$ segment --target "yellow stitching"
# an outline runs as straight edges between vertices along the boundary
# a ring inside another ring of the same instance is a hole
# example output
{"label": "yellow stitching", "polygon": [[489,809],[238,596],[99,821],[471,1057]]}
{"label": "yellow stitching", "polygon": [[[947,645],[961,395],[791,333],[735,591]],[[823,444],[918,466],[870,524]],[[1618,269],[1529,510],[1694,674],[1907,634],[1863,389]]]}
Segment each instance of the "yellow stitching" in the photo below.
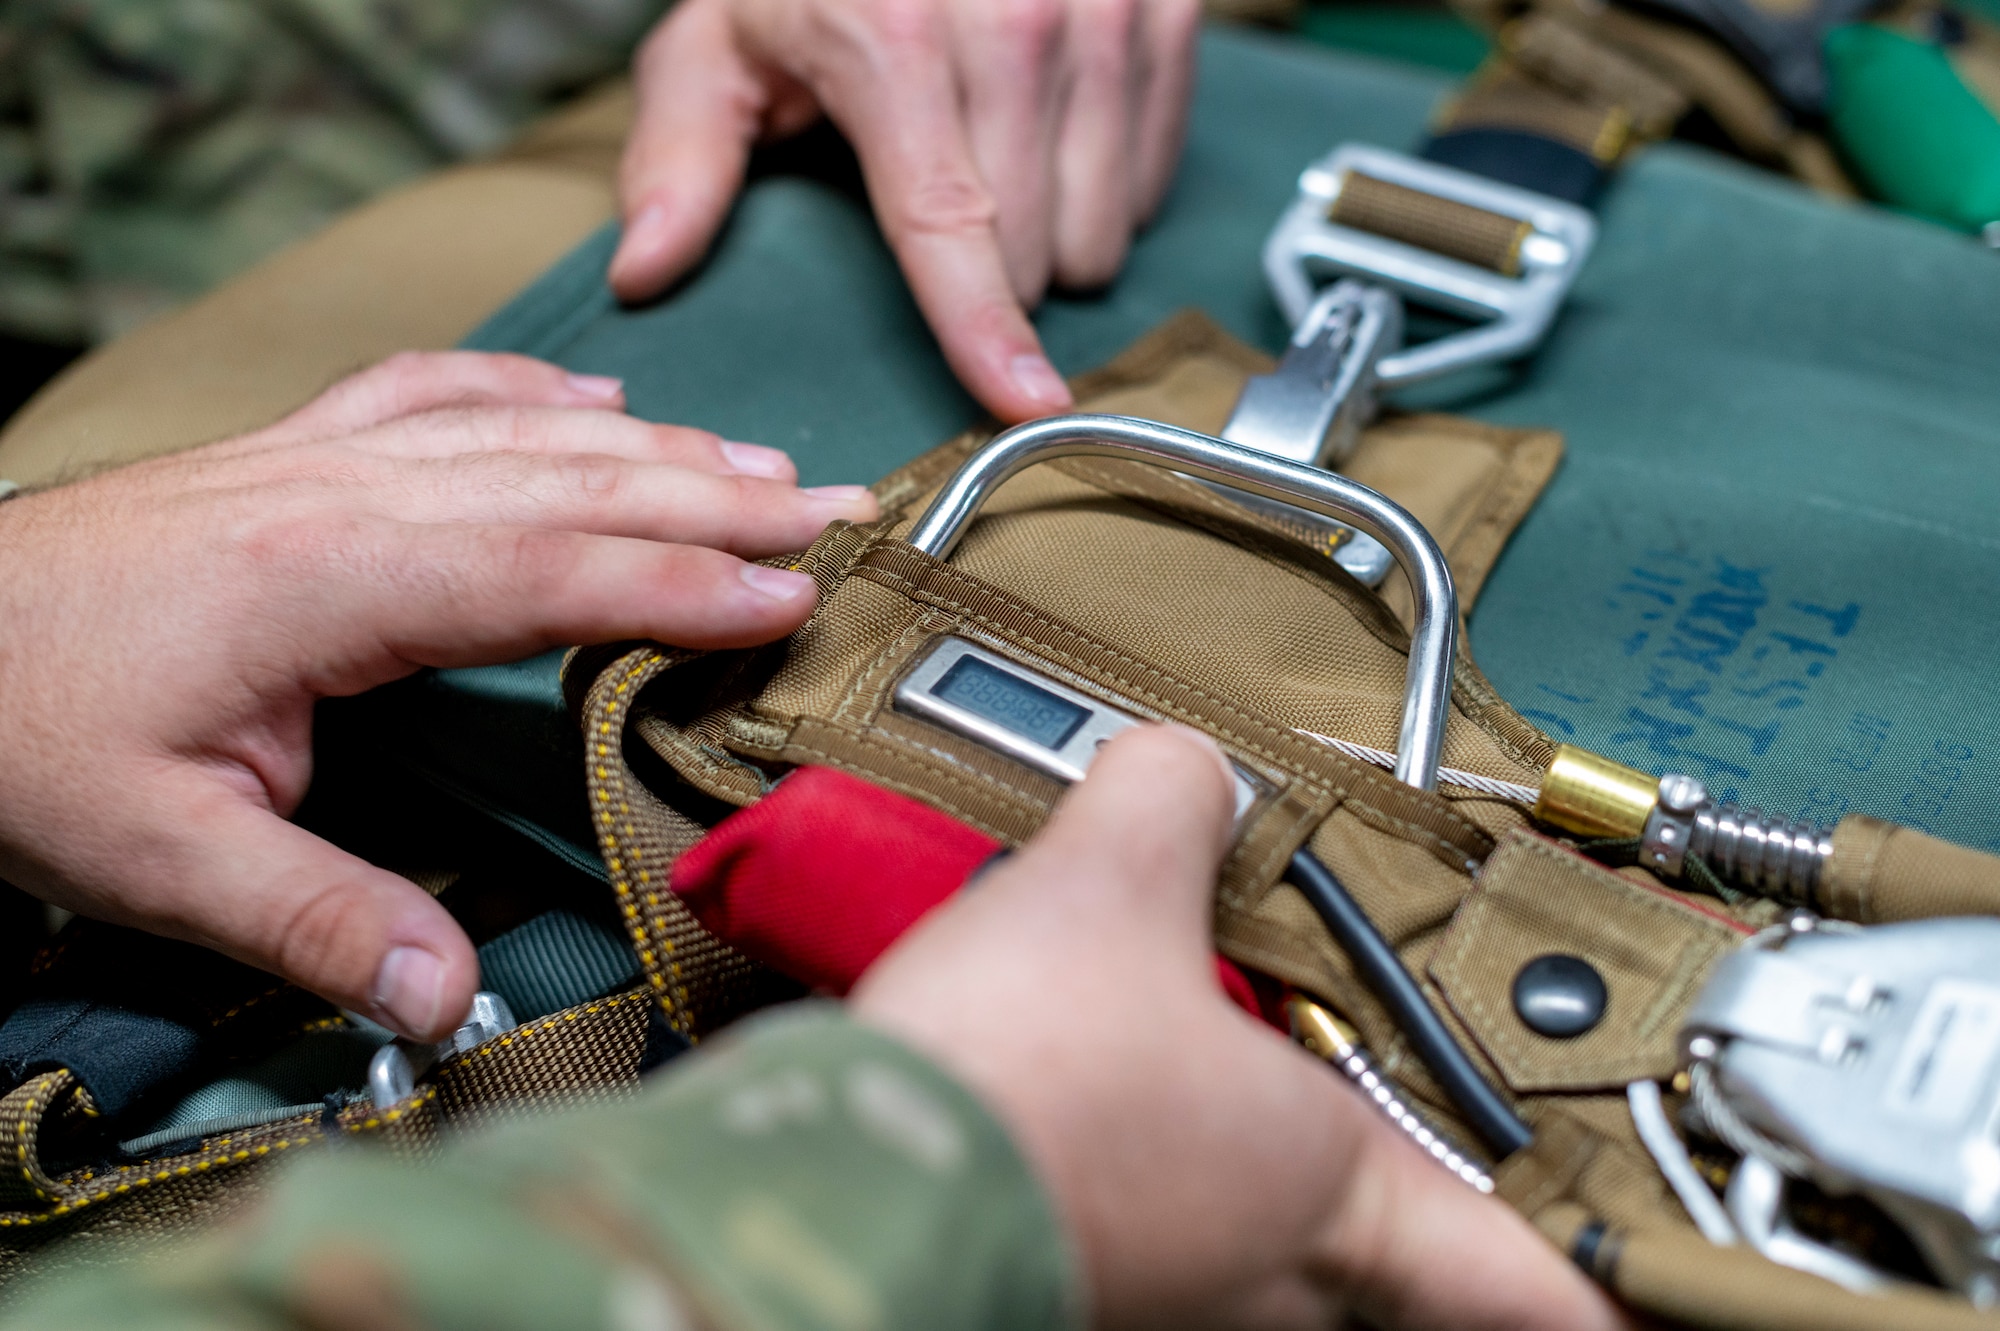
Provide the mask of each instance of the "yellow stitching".
{"label": "yellow stitching", "polygon": [[[523,1027],[507,1035],[487,1042],[467,1052],[464,1058],[452,1061],[439,1070],[439,1081],[467,1067],[472,1056],[491,1057],[497,1049],[525,1043],[536,1036],[554,1031],[565,1021],[575,1021],[580,1013],[573,1008],[549,1016],[538,1024]],[[628,993],[582,1005],[582,1015],[596,1015],[642,996]]]}
{"label": "yellow stitching", "polygon": [[34,1083],[34,1088],[22,1107],[22,1113],[16,1125],[17,1146],[16,1155],[23,1182],[42,1200],[53,1202],[58,1199],[36,1182],[36,1174],[40,1172],[38,1164],[30,1165],[30,1132],[42,1103],[42,1097],[51,1094],[59,1083],[66,1084],[68,1074],[60,1073],[45,1074]]}
{"label": "yellow stitching", "polygon": [[[209,1156],[193,1163],[161,1168],[157,1172],[128,1179],[124,1176],[140,1167],[128,1167],[120,1171],[120,1181],[83,1196],[68,1199],[41,1215],[0,1215],[0,1228],[31,1226],[82,1210],[96,1203],[157,1182],[165,1182],[197,1172],[206,1172],[213,1164],[226,1162],[225,1158]],[[324,1132],[267,1143],[255,1150],[254,1155],[261,1156],[272,1150],[283,1150],[295,1145],[305,1145],[324,1137]],[[246,1161],[254,1152],[244,1151],[231,1158]]]}

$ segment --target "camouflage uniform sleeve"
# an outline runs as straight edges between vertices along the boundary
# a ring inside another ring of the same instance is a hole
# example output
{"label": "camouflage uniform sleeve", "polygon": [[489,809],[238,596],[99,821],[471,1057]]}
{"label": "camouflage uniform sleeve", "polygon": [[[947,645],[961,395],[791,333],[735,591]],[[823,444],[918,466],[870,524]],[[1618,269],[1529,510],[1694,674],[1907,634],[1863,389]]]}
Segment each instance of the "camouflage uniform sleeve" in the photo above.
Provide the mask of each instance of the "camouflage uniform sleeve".
{"label": "camouflage uniform sleeve", "polygon": [[833,1004],[806,1004],[769,1015],[687,1057],[636,1098],[511,1126],[456,1144],[430,1165],[353,1148],[301,1162],[247,1218],[170,1254],[113,1268],[55,1274],[13,1303],[0,1329],[61,1326],[70,1331],[382,1327],[396,1330],[594,1327],[615,1331],[956,1328],[1079,1327],[1084,1319],[1072,1259],[1046,1199],[1003,1131],[966,1091],[908,1048],[851,1021]]}

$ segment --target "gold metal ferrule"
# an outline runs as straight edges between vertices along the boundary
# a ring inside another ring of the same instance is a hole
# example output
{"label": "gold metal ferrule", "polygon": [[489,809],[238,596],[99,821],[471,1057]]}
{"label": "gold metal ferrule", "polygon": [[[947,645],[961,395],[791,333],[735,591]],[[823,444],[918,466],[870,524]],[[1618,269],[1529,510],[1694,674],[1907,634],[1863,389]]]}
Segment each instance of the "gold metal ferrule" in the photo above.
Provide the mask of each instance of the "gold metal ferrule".
{"label": "gold metal ferrule", "polygon": [[1310,1052],[1330,1061],[1344,1059],[1353,1055],[1360,1047],[1359,1034],[1354,1028],[1318,1004],[1297,995],[1287,998],[1286,1006],[1295,1039]]}
{"label": "gold metal ferrule", "polygon": [[1635,838],[1641,835],[1658,800],[1659,779],[1580,748],[1562,744],[1542,781],[1533,817],[1540,821],[1583,837]]}

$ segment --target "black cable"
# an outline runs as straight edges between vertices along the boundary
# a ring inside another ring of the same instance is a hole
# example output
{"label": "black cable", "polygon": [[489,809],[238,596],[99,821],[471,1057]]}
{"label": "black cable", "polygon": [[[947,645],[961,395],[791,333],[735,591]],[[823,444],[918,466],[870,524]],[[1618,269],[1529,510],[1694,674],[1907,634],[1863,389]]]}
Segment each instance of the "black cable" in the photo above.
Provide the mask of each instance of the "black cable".
{"label": "black cable", "polygon": [[1364,983],[1387,1008],[1416,1055],[1477,1134],[1502,1159],[1532,1142],[1532,1132],[1482,1075],[1452,1037],[1400,959],[1337,878],[1309,849],[1301,848],[1291,859],[1287,879],[1303,894],[1351,960]]}

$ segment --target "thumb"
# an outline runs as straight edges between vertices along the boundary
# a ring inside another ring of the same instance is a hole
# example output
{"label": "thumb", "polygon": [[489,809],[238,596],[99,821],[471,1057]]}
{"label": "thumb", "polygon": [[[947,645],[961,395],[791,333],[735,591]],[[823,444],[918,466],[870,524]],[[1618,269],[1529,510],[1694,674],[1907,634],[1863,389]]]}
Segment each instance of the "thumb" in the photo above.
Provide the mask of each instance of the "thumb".
{"label": "thumb", "polygon": [[620,191],[624,232],[609,268],[610,283],[621,300],[634,301],[654,297],[702,257],[742,185],[750,151],[761,132],[770,94],[763,79],[738,48],[726,9],[718,4],[686,3],[668,15],[642,47],[634,63],[639,108],[621,164]]}
{"label": "thumb", "polygon": [[269,972],[415,1040],[439,1041],[463,1020],[478,984],[479,966],[472,944],[446,910],[408,879],[368,864],[227,789],[210,787],[185,796],[179,826],[202,829],[200,843],[161,884],[170,897],[152,902],[163,918],[136,922],[193,941]]}
{"label": "thumb", "polygon": [[1114,970],[1155,983],[1216,991],[1210,922],[1216,871],[1229,842],[1233,789],[1228,763],[1211,740],[1183,727],[1150,725],[1126,732],[1100,750],[1085,780],[1068,792],[1038,835],[981,879],[965,903],[980,919],[967,927],[1028,939],[1023,955],[1036,955],[1053,975],[1038,983],[1089,987]]}
{"label": "thumb", "polygon": [[1121,734],[1100,750],[1085,779],[1068,793],[1041,832],[1002,871],[1029,890],[1063,894],[1068,900],[1121,919],[1133,910],[1175,933],[1187,933],[1188,922],[1199,923],[1198,940],[1204,955],[1208,947],[1207,926],[1217,867],[1228,845],[1233,805],[1233,777],[1227,760],[1209,737],[1180,726],[1148,725]]}

